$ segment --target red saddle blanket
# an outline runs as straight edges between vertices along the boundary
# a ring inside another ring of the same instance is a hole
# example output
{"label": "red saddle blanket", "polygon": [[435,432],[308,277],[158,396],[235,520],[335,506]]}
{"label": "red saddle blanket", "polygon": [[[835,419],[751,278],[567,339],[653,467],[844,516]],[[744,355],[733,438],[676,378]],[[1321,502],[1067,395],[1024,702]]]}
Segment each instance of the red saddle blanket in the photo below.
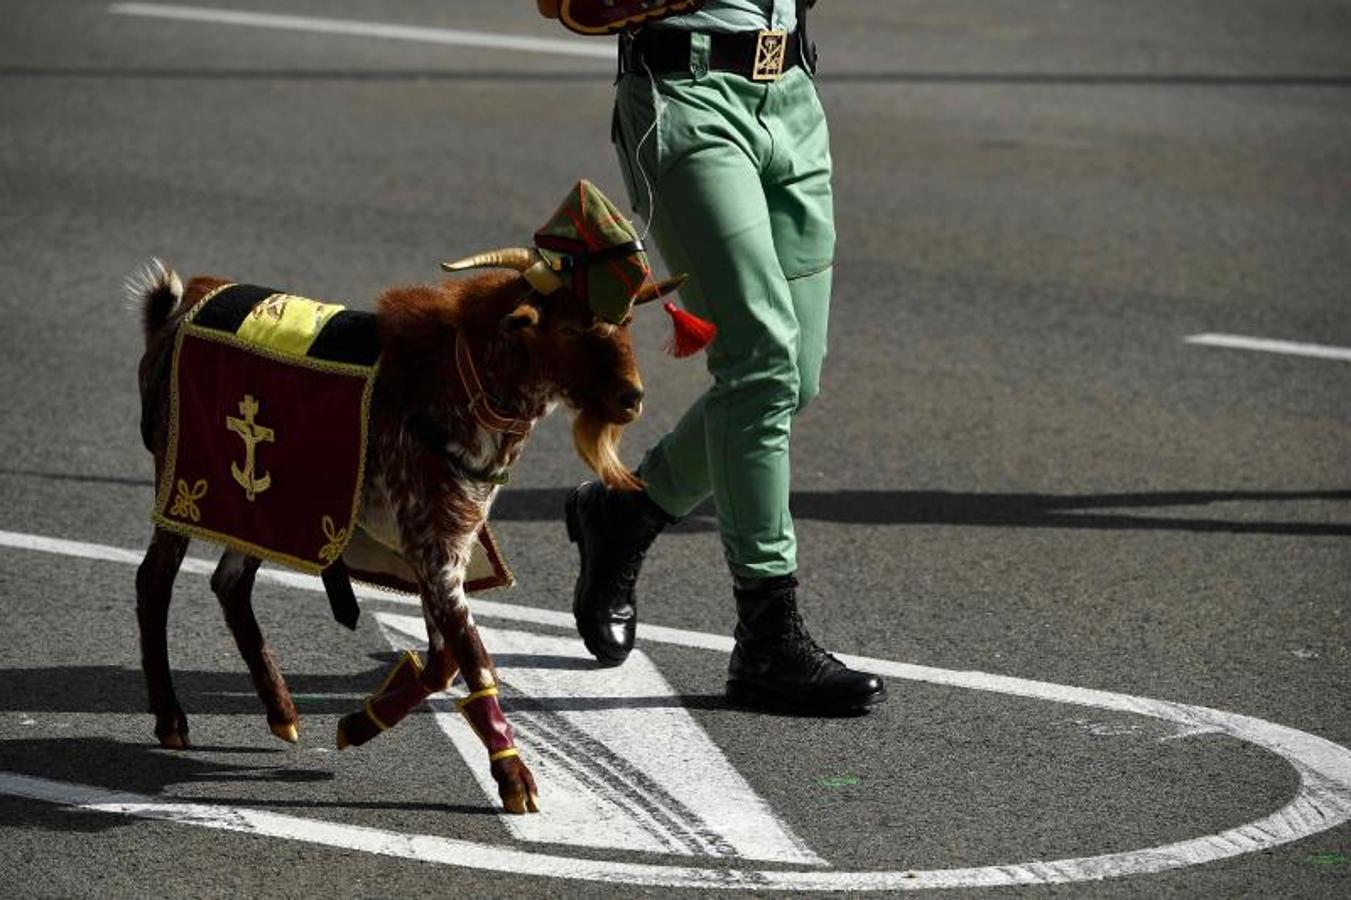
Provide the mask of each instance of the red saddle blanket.
{"label": "red saddle blanket", "polygon": [[[170,435],[153,517],[157,525],[182,534],[213,540],[254,556],[309,573],[346,569],[357,579],[398,590],[417,592],[417,583],[388,528],[366,529],[367,521],[387,522],[385,511],[362,509],[370,403],[378,367],[378,333],[374,315],[255,286],[230,284],[213,291],[194,308],[178,330],[170,377]],[[513,581],[485,524],[465,587],[473,591],[508,585]]]}

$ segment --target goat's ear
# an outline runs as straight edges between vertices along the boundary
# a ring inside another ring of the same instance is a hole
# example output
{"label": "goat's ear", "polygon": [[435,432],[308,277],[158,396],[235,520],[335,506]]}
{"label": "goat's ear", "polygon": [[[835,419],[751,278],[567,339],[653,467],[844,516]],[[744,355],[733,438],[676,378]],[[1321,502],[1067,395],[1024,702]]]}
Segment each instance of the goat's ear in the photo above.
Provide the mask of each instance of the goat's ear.
{"label": "goat's ear", "polygon": [[538,309],[529,303],[522,303],[502,320],[501,327],[504,332],[511,333],[516,333],[538,324],[540,316]]}

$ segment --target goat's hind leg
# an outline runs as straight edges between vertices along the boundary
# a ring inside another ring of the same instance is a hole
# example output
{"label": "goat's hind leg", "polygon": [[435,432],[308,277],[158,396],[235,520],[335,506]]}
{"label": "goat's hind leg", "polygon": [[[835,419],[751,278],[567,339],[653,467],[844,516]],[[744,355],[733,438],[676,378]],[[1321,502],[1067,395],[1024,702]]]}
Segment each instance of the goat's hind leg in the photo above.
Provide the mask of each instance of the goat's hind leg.
{"label": "goat's hind leg", "polygon": [[251,594],[260,559],[228,549],[222,556],[211,579],[211,585],[219,600],[226,620],[242,658],[248,667],[257,693],[265,708],[269,728],[275,736],[290,743],[298,743],[298,715],[284,678],[278,669],[271,651],[259,627],[252,607]]}
{"label": "goat's hind leg", "polygon": [[167,620],[174,582],[189,544],[189,538],[157,527],[136,576],[137,612],[143,670],[147,686],[150,709],[156,719],[154,732],[161,745],[168,749],[184,749],[190,746],[188,720],[178,701],[173,687],[167,647]]}

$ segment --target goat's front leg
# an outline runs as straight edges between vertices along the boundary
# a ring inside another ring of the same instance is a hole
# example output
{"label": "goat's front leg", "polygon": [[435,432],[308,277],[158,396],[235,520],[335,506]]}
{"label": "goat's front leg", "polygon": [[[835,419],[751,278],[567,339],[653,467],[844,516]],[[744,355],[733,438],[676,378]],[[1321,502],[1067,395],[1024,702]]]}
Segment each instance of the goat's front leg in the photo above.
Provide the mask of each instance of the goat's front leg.
{"label": "goat's front leg", "polygon": [[242,658],[248,667],[257,693],[265,708],[269,728],[275,736],[289,743],[298,743],[298,715],[285,680],[259,627],[251,604],[251,594],[261,559],[228,549],[222,556],[211,579],[211,586],[221,605],[224,616]]}
{"label": "goat's front leg", "polygon": [[488,750],[491,770],[505,808],[512,813],[538,812],[538,793],[532,774],[515,749],[513,732],[502,713],[498,698],[498,685],[491,659],[478,636],[463,589],[464,562],[457,565],[448,563],[435,577],[424,581],[423,603],[428,622],[436,628],[461,671],[470,694],[459,702],[459,708]]}
{"label": "goat's front leg", "polygon": [[423,681],[430,693],[442,692],[448,688],[458,671],[458,664],[446,645],[445,640],[435,622],[430,618],[424,605],[423,613],[429,641],[427,668],[423,671]]}

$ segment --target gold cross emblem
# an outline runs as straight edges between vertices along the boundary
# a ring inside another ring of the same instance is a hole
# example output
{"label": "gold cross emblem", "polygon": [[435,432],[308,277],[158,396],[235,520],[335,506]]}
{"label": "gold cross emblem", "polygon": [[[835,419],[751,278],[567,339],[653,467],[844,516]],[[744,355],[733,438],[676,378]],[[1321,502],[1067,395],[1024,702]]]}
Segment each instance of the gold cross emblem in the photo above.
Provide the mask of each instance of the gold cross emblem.
{"label": "gold cross emblem", "polygon": [[787,45],[787,33],[781,29],[759,31],[757,38],[755,60],[752,75],[753,81],[776,81],[783,72]]}
{"label": "gold cross emblem", "polygon": [[255,473],[255,446],[261,442],[275,442],[275,435],[273,429],[258,425],[254,419],[260,409],[259,404],[252,395],[247,395],[239,404],[239,410],[243,418],[227,417],[226,422],[227,428],[241,437],[245,441],[246,456],[242,470],[236,463],[231,462],[231,472],[234,479],[245,491],[246,497],[251,503],[257,495],[271,487],[271,476],[267,473],[258,478]]}

